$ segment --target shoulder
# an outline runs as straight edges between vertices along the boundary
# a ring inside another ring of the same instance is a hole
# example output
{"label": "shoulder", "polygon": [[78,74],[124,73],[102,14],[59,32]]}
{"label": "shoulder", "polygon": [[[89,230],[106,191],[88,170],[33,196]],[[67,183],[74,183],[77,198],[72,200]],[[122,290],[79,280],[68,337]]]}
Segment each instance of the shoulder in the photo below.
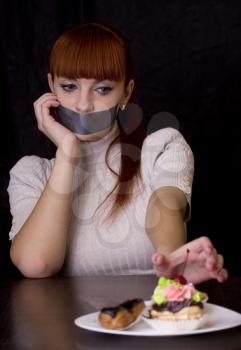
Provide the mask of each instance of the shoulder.
{"label": "shoulder", "polygon": [[182,164],[187,162],[192,163],[194,162],[193,155],[191,148],[181,133],[177,130],[173,128],[163,128],[147,136],[143,144],[141,158],[142,163],[147,164],[152,167],[156,164],[157,161],[163,163],[169,162],[171,161],[176,163],[176,166],[180,161]]}
{"label": "shoulder", "polygon": [[145,138],[143,145],[143,151],[145,151],[149,148],[153,149],[153,145],[155,148],[155,146],[160,150],[165,150],[165,147],[171,144],[175,143],[179,143],[186,147],[190,149],[189,145],[188,144],[181,133],[176,129],[169,127],[168,128],[164,128],[152,133]]}
{"label": "shoulder", "polygon": [[20,229],[33,209],[42,192],[45,187],[53,165],[53,161],[35,156],[25,156],[18,161],[10,171],[10,179],[8,187],[9,202],[13,219],[12,222],[12,226],[10,234],[10,239],[12,239]]}
{"label": "shoulder", "polygon": [[192,151],[182,134],[177,130],[173,128],[163,128],[149,135],[144,141],[141,156],[141,169],[142,177],[147,186],[152,190],[156,189],[163,186],[173,186],[178,187],[186,193],[190,193],[193,178],[194,168],[194,159]]}
{"label": "shoulder", "polygon": [[53,164],[53,160],[48,160],[50,159],[43,158],[36,156],[24,156],[16,163],[10,171],[10,182],[15,178],[20,179],[23,181],[27,180],[29,181],[33,181],[35,180],[44,181],[44,183],[49,176],[52,170]]}

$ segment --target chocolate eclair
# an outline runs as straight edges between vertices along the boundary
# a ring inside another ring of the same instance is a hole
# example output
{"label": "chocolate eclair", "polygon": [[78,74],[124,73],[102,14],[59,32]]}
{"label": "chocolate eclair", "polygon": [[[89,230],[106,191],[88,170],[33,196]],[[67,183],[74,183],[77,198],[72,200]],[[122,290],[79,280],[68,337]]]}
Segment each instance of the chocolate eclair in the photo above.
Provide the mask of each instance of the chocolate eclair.
{"label": "chocolate eclair", "polygon": [[116,306],[112,307],[105,307],[100,311],[98,319],[100,323],[104,328],[111,329],[121,329],[126,327],[136,320],[143,310],[145,306],[143,299],[135,298],[137,299],[128,300]]}

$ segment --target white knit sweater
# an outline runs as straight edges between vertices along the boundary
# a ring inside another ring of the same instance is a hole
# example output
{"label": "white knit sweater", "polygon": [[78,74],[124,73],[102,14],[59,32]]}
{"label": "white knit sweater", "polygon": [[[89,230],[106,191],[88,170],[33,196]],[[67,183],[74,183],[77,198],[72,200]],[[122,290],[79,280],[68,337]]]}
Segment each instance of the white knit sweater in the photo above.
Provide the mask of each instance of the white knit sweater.
{"label": "white knit sweater", "polygon": [[[114,222],[101,222],[109,208],[104,206],[95,214],[95,210],[114,186],[116,178],[107,167],[105,163],[105,153],[109,144],[118,133],[118,129],[116,125],[108,135],[98,141],[80,143],[82,157],[75,172],[73,186],[72,217],[69,229],[69,240],[63,273],[71,276],[94,275],[139,274],[146,274],[153,273],[151,259],[154,249],[145,231],[145,217],[149,198],[153,191],[162,186],[174,186],[182,189],[190,205],[194,164],[192,151],[180,133],[172,128],[165,128],[153,133],[146,138],[143,145],[141,155],[141,167],[142,181],[135,186],[133,200],[129,205]],[[13,217],[10,240],[16,235],[33,209],[46,185],[54,164],[54,159],[50,160],[33,156],[25,156],[17,162],[10,172],[10,181],[8,189],[11,211]],[[112,149],[110,160],[111,167],[118,171],[120,158],[120,148],[118,144]]]}

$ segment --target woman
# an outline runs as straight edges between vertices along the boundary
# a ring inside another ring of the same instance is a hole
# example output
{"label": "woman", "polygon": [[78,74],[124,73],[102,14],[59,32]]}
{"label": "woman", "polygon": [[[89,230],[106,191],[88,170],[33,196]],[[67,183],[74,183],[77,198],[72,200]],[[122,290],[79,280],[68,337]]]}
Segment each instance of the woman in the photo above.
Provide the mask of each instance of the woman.
{"label": "woman", "polygon": [[193,159],[191,150],[180,133],[173,128],[164,128],[145,137],[135,107],[125,113],[125,109],[132,96],[134,83],[128,46],[120,34],[101,23],[85,23],[67,31],[55,43],[51,53],[48,80],[51,91],[40,97],[34,104],[38,127],[57,147],[55,159],[49,160],[33,156],[22,158],[11,171],[10,183],[8,189],[13,220],[10,236],[12,242],[10,254],[13,262],[26,277],[45,277],[53,275],[60,271],[68,275],[127,274],[154,273],[169,275],[183,272],[184,265],[186,278],[195,283],[214,278],[222,283],[227,277],[227,272],[223,267],[223,257],[217,253],[208,238],[202,237],[185,245],[186,236],[185,221],[189,218],[193,169]]}

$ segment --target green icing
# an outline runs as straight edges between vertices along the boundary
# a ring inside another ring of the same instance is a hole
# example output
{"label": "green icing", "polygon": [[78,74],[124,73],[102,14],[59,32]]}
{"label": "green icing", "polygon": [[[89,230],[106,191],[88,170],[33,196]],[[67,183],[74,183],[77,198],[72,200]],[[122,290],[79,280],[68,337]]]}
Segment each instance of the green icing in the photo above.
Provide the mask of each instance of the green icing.
{"label": "green icing", "polygon": [[166,278],[166,277],[163,276],[159,278],[158,282],[158,286],[162,287],[163,288],[168,285],[174,285],[172,284],[180,286],[181,285],[179,281],[174,280]]}
{"label": "green icing", "polygon": [[153,296],[152,294],[152,299],[155,303],[159,305],[165,303],[166,300],[162,293],[163,289],[161,286],[157,286],[155,290]]}
{"label": "green icing", "polygon": [[152,294],[152,299],[156,304],[160,305],[166,302],[166,300],[162,293],[164,288],[168,285],[174,284],[175,285],[179,286],[181,285],[179,281],[174,281],[176,280],[169,279],[163,276],[161,276],[158,281],[158,285],[155,290],[153,296]]}
{"label": "green icing", "polygon": [[152,297],[152,301],[153,299],[154,303],[160,305],[166,302],[166,299],[162,296],[164,295],[158,294],[160,295],[153,295]]}
{"label": "green icing", "polygon": [[192,299],[192,300],[196,302],[200,302],[202,299],[202,293],[198,291],[197,291],[193,294]]}
{"label": "green icing", "polygon": [[[166,300],[164,296],[163,295],[163,289],[168,285],[174,285],[181,286],[181,284],[180,282],[175,280],[169,279],[163,276],[162,275],[159,279],[157,284],[158,284],[151,298],[153,302],[159,305],[160,305],[166,302]],[[192,300],[196,302],[200,302],[202,299],[202,293],[198,291],[197,291],[193,294],[192,299]]]}

